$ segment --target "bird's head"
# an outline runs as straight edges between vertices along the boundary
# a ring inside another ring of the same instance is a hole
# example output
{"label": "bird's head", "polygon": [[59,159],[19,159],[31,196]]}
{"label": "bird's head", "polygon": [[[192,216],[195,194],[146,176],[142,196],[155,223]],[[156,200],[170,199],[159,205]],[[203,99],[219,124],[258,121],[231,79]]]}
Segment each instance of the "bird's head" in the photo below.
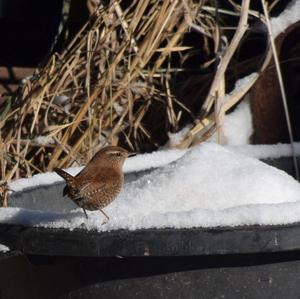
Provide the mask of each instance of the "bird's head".
{"label": "bird's head", "polygon": [[125,160],[129,155],[128,151],[118,146],[107,146],[98,151],[95,155],[92,160],[99,164],[99,163],[104,166],[112,166],[110,165],[122,167],[125,161]]}

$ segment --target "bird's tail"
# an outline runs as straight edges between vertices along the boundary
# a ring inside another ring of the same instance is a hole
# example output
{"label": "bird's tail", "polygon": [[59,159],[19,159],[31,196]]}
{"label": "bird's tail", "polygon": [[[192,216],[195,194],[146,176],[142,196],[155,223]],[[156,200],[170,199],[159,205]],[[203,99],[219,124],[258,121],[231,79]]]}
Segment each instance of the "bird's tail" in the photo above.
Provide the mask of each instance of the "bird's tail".
{"label": "bird's tail", "polygon": [[74,177],[68,173],[63,170],[58,168],[54,168],[54,171],[60,176],[68,183],[72,184],[74,181]]}
{"label": "bird's tail", "polygon": [[68,173],[63,170],[58,168],[54,168],[54,171],[66,181],[66,185],[63,191],[63,196],[70,194],[71,190],[75,189],[75,177],[74,177]]}
{"label": "bird's tail", "polygon": [[74,177],[65,171],[59,168],[54,168],[54,171],[65,180],[67,184],[72,185],[75,181],[75,177]]}

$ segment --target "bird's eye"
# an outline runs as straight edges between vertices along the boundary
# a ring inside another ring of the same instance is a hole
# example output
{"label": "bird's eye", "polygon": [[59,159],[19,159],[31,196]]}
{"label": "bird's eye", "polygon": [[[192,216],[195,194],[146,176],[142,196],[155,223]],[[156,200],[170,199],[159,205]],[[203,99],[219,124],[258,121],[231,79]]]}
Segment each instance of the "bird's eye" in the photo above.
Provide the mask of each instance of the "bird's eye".
{"label": "bird's eye", "polygon": [[120,154],[122,153],[118,152],[115,154],[119,157],[122,155]]}

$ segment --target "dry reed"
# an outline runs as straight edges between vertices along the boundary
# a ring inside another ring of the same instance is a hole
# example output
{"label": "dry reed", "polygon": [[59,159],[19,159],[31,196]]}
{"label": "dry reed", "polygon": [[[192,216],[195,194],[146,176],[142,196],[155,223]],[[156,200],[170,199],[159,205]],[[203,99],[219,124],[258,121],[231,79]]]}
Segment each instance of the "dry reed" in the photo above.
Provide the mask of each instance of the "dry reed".
{"label": "dry reed", "polygon": [[[234,14],[241,14],[240,22],[235,34],[222,56],[206,100],[200,114],[189,109],[173,92],[174,78],[178,73],[188,71],[180,66],[182,62],[195,55],[195,49],[184,42],[184,37],[191,31],[199,35],[203,45],[202,51],[208,53],[208,59],[191,71],[203,73],[203,69],[208,68],[215,62],[221,40],[219,26],[215,20],[214,1],[167,0],[151,1],[114,1],[108,6],[99,6],[91,16],[87,23],[61,54],[54,53],[45,66],[35,72],[34,76],[25,82],[16,97],[0,116],[0,150],[1,178],[8,181],[16,178],[28,176],[38,172],[50,171],[55,167],[68,167],[78,163],[86,163],[99,148],[106,144],[117,144],[120,140],[134,150],[145,150],[143,146],[146,142],[154,148],[162,143],[154,137],[163,131],[179,129],[183,113],[190,113],[195,120],[195,124],[178,147],[187,147],[194,143],[196,134],[198,142],[206,139],[209,131],[222,125],[223,116],[228,109],[238,102],[254,83],[256,76],[239,94],[231,94],[225,104],[222,100],[225,93],[225,73],[231,58],[246,30],[249,13],[249,0],[244,0],[241,7],[235,7]],[[263,68],[271,58],[268,54]],[[214,104],[216,109],[210,111]],[[250,10],[251,16],[256,14]]]}

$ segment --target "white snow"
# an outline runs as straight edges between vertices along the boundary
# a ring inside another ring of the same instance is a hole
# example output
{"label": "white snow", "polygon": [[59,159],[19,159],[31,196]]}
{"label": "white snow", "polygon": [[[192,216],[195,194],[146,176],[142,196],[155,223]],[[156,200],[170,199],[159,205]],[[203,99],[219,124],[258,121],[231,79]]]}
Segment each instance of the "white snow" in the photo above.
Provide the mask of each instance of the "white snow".
{"label": "white snow", "polygon": [[64,105],[69,99],[69,97],[65,95],[57,95],[56,97],[55,95],[53,102],[58,105]]}
{"label": "white snow", "polygon": [[224,121],[224,130],[225,144],[230,145],[242,145],[249,144],[251,135],[253,134],[253,128],[252,117],[250,109],[250,104],[248,100],[243,100],[236,108],[233,112],[225,116]]}
{"label": "white snow", "polygon": [[54,144],[55,143],[55,139],[54,141],[53,137],[49,136],[38,136],[33,139],[37,144],[44,145]]}
{"label": "white snow", "polygon": [[[249,100],[247,97],[242,102],[238,104],[234,111],[230,113],[225,115],[224,120],[224,126],[223,130],[224,138],[224,145],[236,146],[241,145],[246,145],[250,143],[250,139],[253,133],[253,126],[252,117]],[[215,132],[209,139],[210,142],[217,142],[217,133]]]}
{"label": "white snow", "polygon": [[135,172],[148,169],[161,167],[166,165],[181,158],[186,152],[188,150],[169,149],[168,150],[164,150],[158,151],[152,153],[148,153],[140,155],[130,158],[125,161],[124,168],[124,172],[126,173],[131,172]]}
{"label": "white snow", "polygon": [[[9,183],[9,189],[10,189],[16,192],[27,188],[34,187],[41,185],[50,185],[63,180],[63,179],[53,172],[46,172],[48,173],[37,174],[30,178],[24,178],[13,181]],[[78,173],[82,168],[83,167],[72,167],[74,168],[70,168],[67,170],[70,174],[74,175]]]}
{"label": "white snow", "polygon": [[[253,145],[247,144],[249,145],[230,146],[226,146],[226,148],[234,152],[258,159],[275,159],[283,157],[290,157],[292,156],[291,145],[289,144],[285,144],[277,143],[279,144],[269,145]],[[296,155],[299,156],[300,154],[300,143],[295,141],[294,146]]]}
{"label": "white snow", "polygon": [[[125,173],[131,172],[135,172],[148,169],[160,167],[164,166],[176,160],[185,154],[186,150],[178,150],[174,149],[172,150],[165,150],[154,152],[150,154],[137,155],[126,160],[123,168]],[[46,173],[38,174],[30,178],[16,180],[9,183],[9,188],[14,191],[20,191],[26,188],[33,187],[41,185],[48,185],[63,181],[63,179],[54,172],[50,172]],[[72,175],[76,175],[83,167],[72,167],[67,169],[67,172]]]}
{"label": "white snow", "polygon": [[0,253],[4,253],[9,251],[9,248],[6,246],[2,244],[0,244]]}
{"label": "white snow", "polygon": [[291,1],[282,13],[277,17],[272,18],[271,20],[272,32],[274,36],[275,37],[286,30],[289,26],[295,23],[300,20],[300,0],[293,0],[295,1]]}
{"label": "white snow", "polygon": [[[245,96],[243,101],[237,105],[234,111],[225,115],[224,120],[224,131],[223,129],[224,137],[224,145],[238,145],[249,144],[251,135],[253,134],[253,125],[251,112],[249,100],[249,97]],[[173,133],[168,133],[169,140],[165,147],[174,147],[182,142],[186,135],[192,127],[190,124],[181,129],[179,132]],[[230,93],[224,96],[222,102],[226,102],[230,98],[232,94],[239,91],[246,84],[256,76],[257,76],[257,73],[253,73],[241,79],[236,82],[235,87]],[[209,141],[217,142],[217,135],[215,132],[209,139]]]}
{"label": "white snow", "polygon": [[107,224],[101,225],[104,219],[100,212],[89,212],[89,219],[86,220],[82,211],[78,209],[70,213],[52,213],[40,211],[31,211],[18,208],[0,208],[0,222],[21,224],[35,226],[76,228],[82,225],[88,229],[104,230],[149,228],[154,227],[176,227],[174,228],[229,226],[259,224],[284,224],[300,221],[300,184],[286,173],[263,163],[256,159],[235,153],[221,146],[211,143],[206,143],[189,150],[183,157],[170,164],[155,170],[135,181],[125,185],[122,192],[115,201],[105,208],[105,212],[111,217]]}
{"label": "white snow", "polygon": [[[179,159],[185,154],[187,150],[168,149],[170,150],[162,150],[151,153],[138,155],[130,158],[125,161],[124,168],[124,173],[136,172],[153,168],[163,167]],[[282,157],[291,157],[291,146],[288,144],[264,145],[249,145],[235,145],[225,146],[224,148],[236,153],[259,159],[264,159],[269,158],[274,159]],[[20,191],[27,188],[35,187],[41,185],[48,185],[63,181],[63,179],[54,172],[48,172],[46,173],[38,174],[30,178],[24,178],[10,182],[9,184],[9,188],[14,191]],[[76,175],[83,167],[73,167],[66,170],[72,175]],[[295,150],[297,155],[300,155],[300,143],[294,143]],[[238,137],[238,134],[234,135]],[[246,136],[242,134],[241,136]]]}
{"label": "white snow", "polygon": [[255,72],[252,73],[244,77],[237,80],[235,84],[234,89],[224,96],[221,100],[221,102],[227,102],[232,96],[234,94],[241,92],[245,87],[246,86],[252,81],[259,76],[259,74]]}
{"label": "white snow", "polygon": [[184,139],[186,135],[190,130],[192,127],[192,125],[187,125],[179,131],[175,133],[168,132],[169,141],[167,143],[165,147],[167,148],[170,147],[172,148],[181,143]]}
{"label": "white snow", "polygon": [[[224,141],[226,145],[238,145],[247,144],[250,142],[250,138],[253,133],[253,128],[252,117],[249,100],[250,100],[247,94],[242,101],[242,102],[238,104],[234,111],[225,115],[224,120],[224,135],[225,139]],[[256,72],[238,80],[235,85],[234,89],[228,94],[224,98],[224,102],[228,101],[231,98],[232,94],[237,93],[244,88],[244,86],[248,84],[248,82],[252,80],[259,75]]]}

